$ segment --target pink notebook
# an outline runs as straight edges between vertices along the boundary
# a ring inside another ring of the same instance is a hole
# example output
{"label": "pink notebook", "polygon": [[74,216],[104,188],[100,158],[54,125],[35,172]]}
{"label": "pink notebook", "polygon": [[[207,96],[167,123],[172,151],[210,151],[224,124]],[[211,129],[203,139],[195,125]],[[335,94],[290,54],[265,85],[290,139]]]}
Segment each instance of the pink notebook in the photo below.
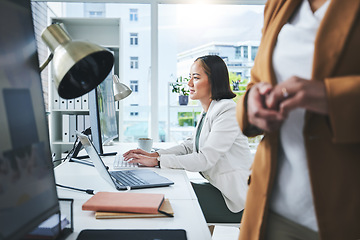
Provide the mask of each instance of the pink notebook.
{"label": "pink notebook", "polygon": [[161,205],[164,200],[164,194],[138,193],[122,192],[98,192],[82,205],[82,210],[96,211],[115,212],[121,212],[144,213],[158,213]]}

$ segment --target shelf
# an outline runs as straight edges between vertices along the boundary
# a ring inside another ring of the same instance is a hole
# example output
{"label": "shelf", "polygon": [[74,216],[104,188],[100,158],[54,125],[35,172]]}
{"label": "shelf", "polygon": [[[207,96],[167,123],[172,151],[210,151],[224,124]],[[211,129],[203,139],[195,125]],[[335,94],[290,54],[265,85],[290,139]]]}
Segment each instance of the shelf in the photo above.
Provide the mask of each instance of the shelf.
{"label": "shelf", "polygon": [[73,109],[54,109],[50,112],[59,112],[74,113],[88,113],[89,111],[90,110],[85,110],[81,109],[77,110]]}
{"label": "shelf", "polygon": [[[58,156],[71,149],[75,141],[73,134],[67,138],[63,138],[63,128],[73,133],[75,129],[82,131],[90,126],[89,107],[89,98],[88,93],[73,99],[62,99],[59,96],[51,73],[49,79],[49,100],[51,112],[49,118],[50,131],[51,151]],[[63,23],[68,33],[74,39],[86,39],[89,41],[94,42],[112,51],[113,51],[115,61],[113,70],[115,74],[121,75],[119,64],[120,60],[119,49],[121,45],[120,36],[120,18],[61,18],[54,17],[56,18],[51,18],[51,22],[56,22]],[[116,121],[120,121],[121,110],[119,110],[120,103],[116,101],[115,105],[116,117]],[[62,121],[69,121],[69,125],[64,122]],[[83,120],[85,124],[81,124]],[[74,122],[74,115],[76,116]],[[69,141],[66,139],[72,139]]]}
{"label": "shelf", "polygon": [[69,142],[57,141],[53,141],[52,144],[57,145],[72,145],[75,143],[73,142]]}

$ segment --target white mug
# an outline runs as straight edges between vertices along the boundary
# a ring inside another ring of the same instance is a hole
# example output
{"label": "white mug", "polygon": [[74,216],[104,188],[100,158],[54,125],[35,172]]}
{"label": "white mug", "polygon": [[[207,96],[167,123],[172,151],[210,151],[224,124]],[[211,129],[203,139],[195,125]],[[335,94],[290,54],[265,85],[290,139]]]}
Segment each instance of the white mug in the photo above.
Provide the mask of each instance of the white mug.
{"label": "white mug", "polygon": [[151,138],[139,138],[138,141],[138,147],[143,150],[147,152],[150,152],[152,148],[153,143],[153,139]]}

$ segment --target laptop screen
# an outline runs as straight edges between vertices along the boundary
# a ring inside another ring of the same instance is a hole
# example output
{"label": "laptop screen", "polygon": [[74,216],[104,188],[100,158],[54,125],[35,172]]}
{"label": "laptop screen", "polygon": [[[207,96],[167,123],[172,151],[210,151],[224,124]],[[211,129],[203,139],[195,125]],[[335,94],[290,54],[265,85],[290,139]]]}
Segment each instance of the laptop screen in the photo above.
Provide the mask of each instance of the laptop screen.
{"label": "laptop screen", "polygon": [[115,185],[114,181],[108,171],[106,167],[100,157],[98,153],[92,143],[87,136],[79,132],[77,132],[77,135],[79,138],[86,151],[93,163],[95,167],[102,177],[113,186]]}

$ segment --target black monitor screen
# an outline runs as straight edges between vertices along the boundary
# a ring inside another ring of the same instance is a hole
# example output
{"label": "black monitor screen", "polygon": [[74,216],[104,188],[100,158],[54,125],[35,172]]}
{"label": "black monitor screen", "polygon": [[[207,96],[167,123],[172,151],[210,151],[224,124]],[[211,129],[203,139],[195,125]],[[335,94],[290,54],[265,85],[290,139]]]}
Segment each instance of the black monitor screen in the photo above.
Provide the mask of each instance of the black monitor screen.
{"label": "black monitor screen", "polygon": [[38,61],[31,11],[30,0],[0,0],[0,7],[0,131],[0,239],[18,239],[30,231],[50,216],[59,210],[49,143],[48,126],[45,111]]}
{"label": "black monitor screen", "polygon": [[117,122],[115,106],[111,74],[97,87],[97,88],[89,93],[89,106],[91,127],[92,139],[94,145],[97,150],[100,154],[104,154],[103,153],[102,145],[107,143],[112,140],[118,137]]}
{"label": "black monitor screen", "polygon": [[102,137],[102,144],[106,144],[110,141],[118,137],[117,122],[115,107],[113,88],[112,74],[110,74],[97,88],[100,119],[100,125]]}

